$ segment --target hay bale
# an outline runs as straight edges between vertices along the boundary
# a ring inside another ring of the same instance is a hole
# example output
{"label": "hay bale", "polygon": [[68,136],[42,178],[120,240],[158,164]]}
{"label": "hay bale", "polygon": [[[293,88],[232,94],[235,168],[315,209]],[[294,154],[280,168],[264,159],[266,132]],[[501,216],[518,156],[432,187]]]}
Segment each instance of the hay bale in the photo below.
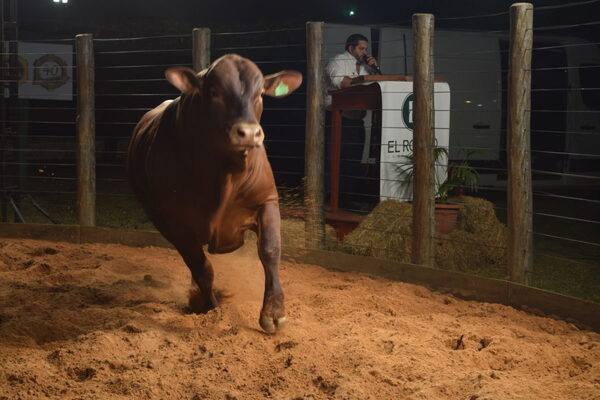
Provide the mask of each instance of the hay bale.
{"label": "hay bale", "polygon": [[412,208],[410,204],[391,199],[379,203],[373,210],[359,225],[356,229],[345,237],[342,245],[344,250],[353,254],[396,260],[402,262],[409,262],[410,258],[412,242]]}
{"label": "hay bale", "polygon": [[[506,276],[506,228],[496,217],[492,203],[483,199],[464,196],[451,199],[449,201],[463,204],[456,229],[448,235],[436,235],[435,261],[437,267],[441,268],[482,274],[487,276],[502,277]],[[408,203],[390,199],[378,204],[375,208],[355,230],[346,236],[342,245],[343,250],[349,253],[393,260],[400,262],[410,262],[412,239],[412,206]]]}
{"label": "hay bale", "polygon": [[497,218],[492,203],[484,199],[467,196],[462,196],[449,199],[450,202],[462,204],[463,206],[460,211],[460,215],[457,227],[458,230],[475,233],[484,233],[490,229],[495,229],[501,226],[503,226]]}
{"label": "hay bale", "polygon": [[484,199],[465,196],[460,196],[450,201],[463,204],[460,213],[457,229],[447,235],[440,235],[436,243],[436,267],[474,273],[497,278],[506,278],[506,251],[507,233],[506,226],[497,219],[492,203]]}
{"label": "hay bale", "polygon": [[[304,248],[306,243],[305,234],[305,220],[298,218],[283,218],[281,224],[281,229],[282,245],[289,247]],[[325,249],[334,250],[338,249],[335,230],[329,225],[325,225]]]}

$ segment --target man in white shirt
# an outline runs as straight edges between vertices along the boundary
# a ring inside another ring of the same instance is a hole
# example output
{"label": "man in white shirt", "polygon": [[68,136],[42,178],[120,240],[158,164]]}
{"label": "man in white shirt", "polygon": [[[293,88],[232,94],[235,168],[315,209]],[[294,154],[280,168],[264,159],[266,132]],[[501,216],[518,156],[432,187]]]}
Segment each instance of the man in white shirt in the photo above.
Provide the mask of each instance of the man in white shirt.
{"label": "man in white shirt", "polygon": [[[345,52],[333,57],[329,62],[326,68],[326,72],[328,77],[328,90],[334,90],[344,88],[351,86],[351,79],[358,76],[376,74],[380,73],[378,64],[376,59],[368,53],[368,40],[364,35],[358,34],[352,34],[347,38],[345,46]],[[327,105],[331,104],[329,95]]]}
{"label": "man in white shirt", "polygon": [[[369,176],[378,174],[377,165],[368,166],[375,163],[370,153],[379,149],[371,149],[371,127],[372,113],[361,110],[343,110],[343,134],[341,170],[341,200],[351,200],[345,192],[367,193],[379,190],[370,188],[377,180],[365,178]],[[328,80],[327,90],[337,90],[351,86],[351,79],[361,75],[381,74],[376,59],[368,53],[368,39],[362,34],[352,34],[347,38],[344,52],[332,58],[326,66],[326,72]],[[326,106],[331,105],[331,95],[326,95]],[[327,112],[327,125],[330,120],[330,116]]]}

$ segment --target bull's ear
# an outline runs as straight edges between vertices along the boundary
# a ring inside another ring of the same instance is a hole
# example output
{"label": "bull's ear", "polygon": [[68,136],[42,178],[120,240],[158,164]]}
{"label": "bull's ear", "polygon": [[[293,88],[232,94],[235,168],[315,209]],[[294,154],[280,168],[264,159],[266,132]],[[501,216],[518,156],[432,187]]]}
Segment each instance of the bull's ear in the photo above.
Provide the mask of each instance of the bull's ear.
{"label": "bull's ear", "polygon": [[185,94],[189,94],[196,93],[201,91],[202,85],[202,80],[196,74],[192,69],[185,67],[173,67],[165,70],[165,76],[168,81],[175,87]]}
{"label": "bull's ear", "polygon": [[297,89],[302,84],[302,75],[300,72],[288,70],[284,70],[272,75],[268,75],[264,77],[264,86],[265,94],[270,96],[279,98],[287,96]]}

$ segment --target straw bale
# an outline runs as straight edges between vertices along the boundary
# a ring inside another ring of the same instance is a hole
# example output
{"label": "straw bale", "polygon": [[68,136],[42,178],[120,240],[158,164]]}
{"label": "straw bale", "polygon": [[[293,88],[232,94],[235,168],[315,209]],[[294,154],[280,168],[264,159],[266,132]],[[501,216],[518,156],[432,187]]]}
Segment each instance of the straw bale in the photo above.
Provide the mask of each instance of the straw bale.
{"label": "straw bale", "polygon": [[450,201],[463,204],[459,216],[459,220],[457,224],[457,229],[447,235],[439,235],[439,240],[436,241],[436,266],[443,268],[475,273],[498,278],[506,278],[506,251],[507,233],[505,225],[497,219],[492,203],[484,199],[465,196],[461,196]]}
{"label": "straw bale", "polygon": [[[281,231],[282,245],[289,247],[304,248],[306,243],[305,232],[305,220],[298,218],[282,218]],[[325,248],[331,250],[336,250],[338,247],[335,230],[329,225],[325,225]]]}
{"label": "straw bale", "polygon": [[[506,228],[496,217],[492,203],[484,199],[462,196],[449,201],[463,204],[456,229],[448,235],[436,234],[435,258],[437,267],[481,274],[494,277],[504,277],[506,261]],[[389,259],[400,262],[410,262],[412,239],[412,206],[408,203],[390,199],[378,204],[375,208],[355,230],[346,236],[342,246],[343,250],[355,254]]]}
{"label": "straw bale", "polygon": [[369,215],[360,223],[358,227],[344,238],[343,246],[344,250],[354,254],[390,259],[402,262],[409,262],[410,258],[412,242],[412,209],[411,204],[390,199],[379,203]]}

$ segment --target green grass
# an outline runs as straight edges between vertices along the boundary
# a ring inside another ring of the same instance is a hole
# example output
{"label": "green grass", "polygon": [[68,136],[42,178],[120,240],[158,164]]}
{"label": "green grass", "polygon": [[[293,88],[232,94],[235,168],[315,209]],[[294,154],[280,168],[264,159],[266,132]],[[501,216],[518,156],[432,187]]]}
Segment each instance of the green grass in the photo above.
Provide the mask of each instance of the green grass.
{"label": "green grass", "polygon": [[[96,226],[107,227],[122,229],[155,229],[147,217],[141,206],[132,196],[120,195],[106,195],[98,194],[96,201]],[[63,224],[77,224],[76,209],[76,198],[75,194],[46,194],[42,195],[34,196],[35,201],[54,219]],[[20,209],[27,223],[49,223],[51,222],[28,201],[25,200],[20,203]]]}
{"label": "green grass", "polygon": [[532,286],[543,289],[599,303],[600,303],[600,265],[596,262],[582,262],[581,260],[565,258],[565,255],[560,255],[547,252],[534,252],[534,270],[532,278]]}

